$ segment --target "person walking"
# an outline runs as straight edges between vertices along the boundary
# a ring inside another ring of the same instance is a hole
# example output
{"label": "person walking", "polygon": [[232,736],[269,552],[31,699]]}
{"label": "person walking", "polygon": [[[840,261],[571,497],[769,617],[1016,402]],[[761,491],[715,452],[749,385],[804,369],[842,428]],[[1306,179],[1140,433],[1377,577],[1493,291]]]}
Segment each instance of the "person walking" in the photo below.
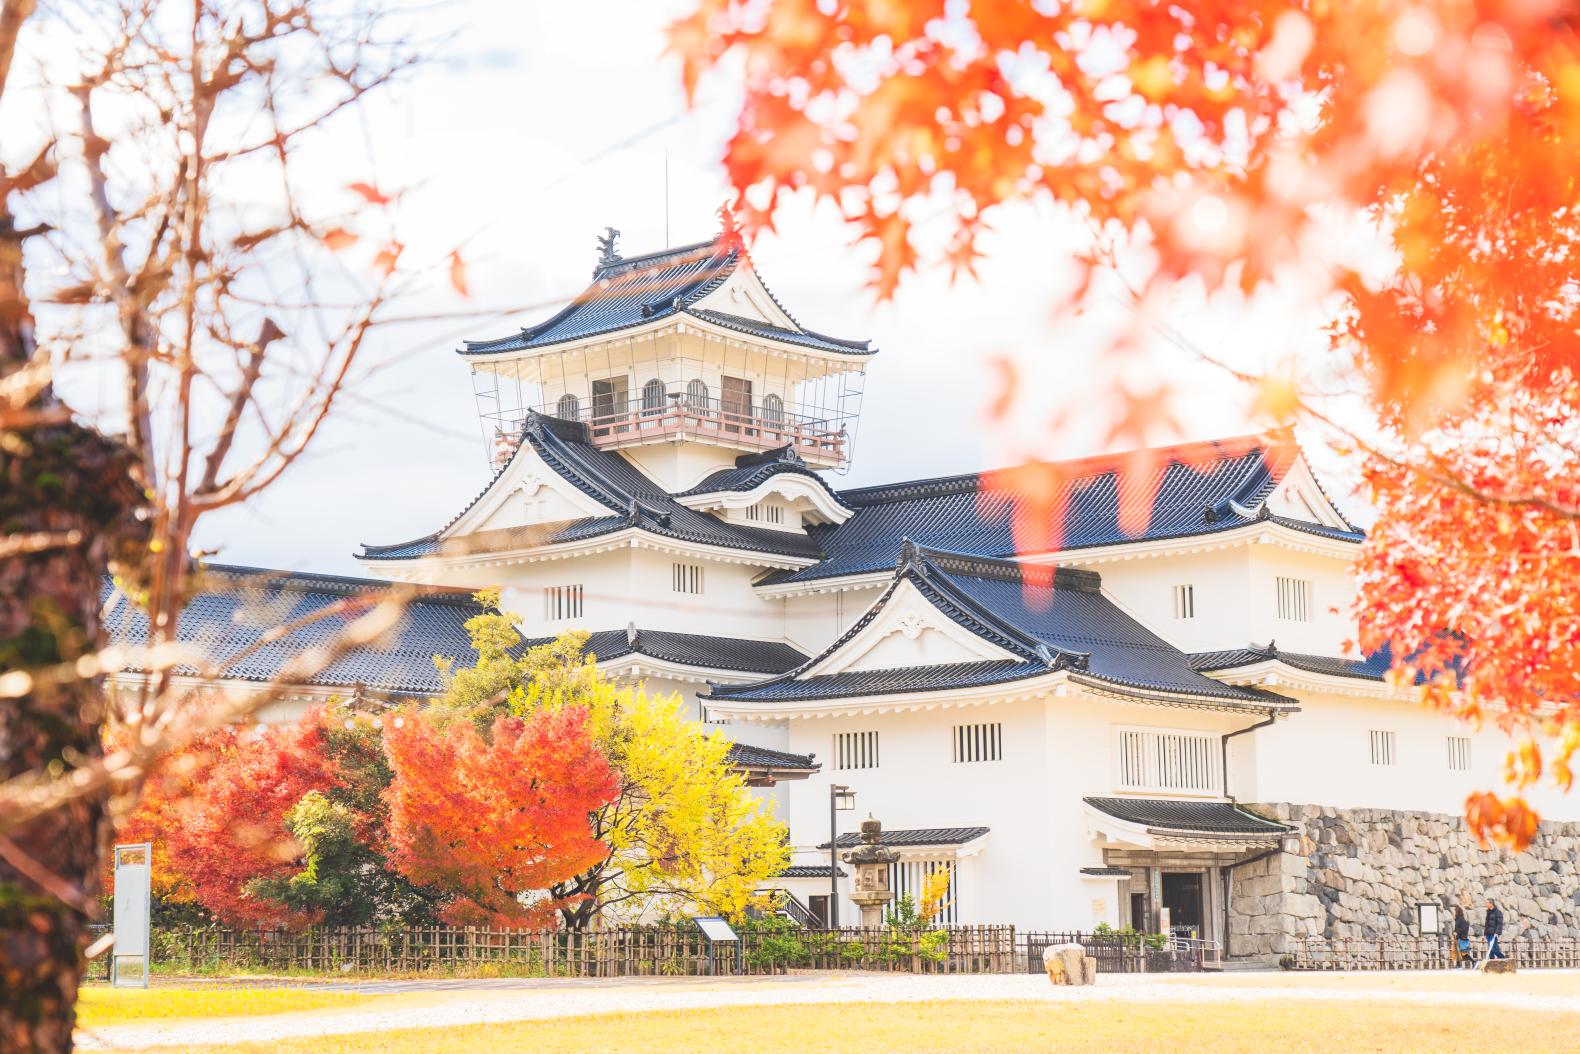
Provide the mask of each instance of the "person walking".
{"label": "person walking", "polygon": [[1470,945],[1470,926],[1469,921],[1462,906],[1456,905],[1454,909],[1453,934],[1456,967],[1467,968],[1471,965]]}
{"label": "person walking", "polygon": [[1483,928],[1484,936],[1487,942],[1487,960],[1504,959],[1508,957],[1501,950],[1500,939],[1504,924],[1504,917],[1501,911],[1489,897],[1485,902],[1487,910]]}

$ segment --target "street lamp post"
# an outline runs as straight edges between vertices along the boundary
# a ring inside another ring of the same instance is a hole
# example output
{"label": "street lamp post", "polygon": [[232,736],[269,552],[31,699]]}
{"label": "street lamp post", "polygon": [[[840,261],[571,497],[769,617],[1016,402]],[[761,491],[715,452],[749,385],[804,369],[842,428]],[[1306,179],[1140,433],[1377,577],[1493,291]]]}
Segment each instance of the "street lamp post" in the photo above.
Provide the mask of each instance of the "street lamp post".
{"label": "street lamp post", "polygon": [[838,872],[837,849],[837,811],[850,811],[854,809],[855,793],[846,785],[830,785],[830,837],[829,842],[830,864],[830,896],[828,918],[830,929],[838,929]]}

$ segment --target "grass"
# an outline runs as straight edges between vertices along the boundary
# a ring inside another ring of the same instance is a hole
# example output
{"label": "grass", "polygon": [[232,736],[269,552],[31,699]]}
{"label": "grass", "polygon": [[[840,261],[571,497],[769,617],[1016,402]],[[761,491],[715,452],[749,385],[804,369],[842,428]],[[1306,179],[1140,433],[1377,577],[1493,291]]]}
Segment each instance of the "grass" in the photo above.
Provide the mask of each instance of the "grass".
{"label": "grass", "polygon": [[588,1051],[642,1050],[645,1054],[734,1054],[749,1049],[792,1050],[814,1054],[874,1051],[962,1054],[1023,1050],[1083,1054],[1168,1051],[1172,1054],[1323,1054],[1427,1052],[1434,1054],[1570,1051],[1580,1030],[1580,1014],[1548,1012],[1489,1012],[1485,1007],[1399,1007],[1373,1001],[1352,1002],[1195,1004],[1051,1003],[1027,1000],[998,1002],[940,1001],[927,1004],[857,1003],[837,1005],[793,1005],[606,1015],[532,1022],[406,1030],[196,1048],[206,1054],[410,1054],[439,1050],[484,1050],[494,1054],[584,1054]]}
{"label": "grass", "polygon": [[203,986],[186,988],[157,985],[148,989],[114,988],[94,985],[83,987],[78,1005],[79,1025],[86,1028],[141,1023],[156,1020],[253,1016],[348,1007],[385,997],[353,993],[313,991],[295,987],[264,988]]}

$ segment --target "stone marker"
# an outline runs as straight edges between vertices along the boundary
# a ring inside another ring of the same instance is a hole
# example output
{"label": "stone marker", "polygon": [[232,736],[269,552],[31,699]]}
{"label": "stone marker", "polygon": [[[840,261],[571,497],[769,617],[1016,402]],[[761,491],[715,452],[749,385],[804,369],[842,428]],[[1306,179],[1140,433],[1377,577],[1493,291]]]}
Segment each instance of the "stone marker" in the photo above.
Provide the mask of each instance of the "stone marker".
{"label": "stone marker", "polygon": [[1043,962],[1051,983],[1055,985],[1095,985],[1097,971],[1096,960],[1086,955],[1084,948],[1078,944],[1071,943],[1046,947],[1043,954]]}

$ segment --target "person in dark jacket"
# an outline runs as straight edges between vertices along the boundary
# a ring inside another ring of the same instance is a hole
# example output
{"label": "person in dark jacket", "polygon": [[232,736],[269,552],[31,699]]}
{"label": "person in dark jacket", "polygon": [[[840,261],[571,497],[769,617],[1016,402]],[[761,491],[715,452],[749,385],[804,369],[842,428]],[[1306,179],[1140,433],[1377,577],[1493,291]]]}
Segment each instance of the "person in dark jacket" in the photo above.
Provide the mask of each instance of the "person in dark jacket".
{"label": "person in dark jacket", "polygon": [[1503,914],[1490,898],[1484,902],[1487,909],[1483,928],[1484,936],[1488,942],[1487,959],[1505,959],[1506,955],[1501,950],[1500,939],[1504,924]]}
{"label": "person in dark jacket", "polygon": [[1455,958],[1456,964],[1467,967],[1471,964],[1470,947],[1470,923],[1462,906],[1456,905],[1454,909],[1453,936],[1456,951]]}

